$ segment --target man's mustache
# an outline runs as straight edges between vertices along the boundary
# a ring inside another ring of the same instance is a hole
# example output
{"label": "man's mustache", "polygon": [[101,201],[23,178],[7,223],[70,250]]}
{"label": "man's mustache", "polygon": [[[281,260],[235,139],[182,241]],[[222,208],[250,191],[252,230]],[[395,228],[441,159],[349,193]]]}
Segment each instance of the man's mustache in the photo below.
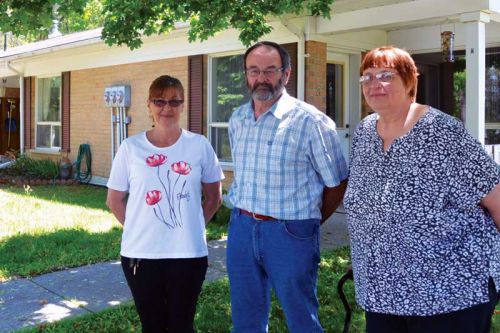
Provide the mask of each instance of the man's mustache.
{"label": "man's mustache", "polygon": [[254,85],[252,89],[253,91],[257,90],[260,86],[263,86],[267,88],[268,90],[273,91],[273,86],[271,84],[267,83],[258,83],[254,84]]}

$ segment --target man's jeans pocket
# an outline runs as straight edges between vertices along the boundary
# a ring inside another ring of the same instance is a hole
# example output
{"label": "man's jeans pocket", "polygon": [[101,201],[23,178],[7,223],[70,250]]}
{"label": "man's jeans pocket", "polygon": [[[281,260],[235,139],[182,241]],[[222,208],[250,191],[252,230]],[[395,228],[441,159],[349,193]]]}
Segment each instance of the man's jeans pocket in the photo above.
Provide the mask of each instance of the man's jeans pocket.
{"label": "man's jeans pocket", "polygon": [[319,230],[319,223],[316,222],[319,220],[307,220],[285,221],[283,222],[283,226],[287,234],[294,238],[302,240],[306,240],[314,238],[317,234]]}

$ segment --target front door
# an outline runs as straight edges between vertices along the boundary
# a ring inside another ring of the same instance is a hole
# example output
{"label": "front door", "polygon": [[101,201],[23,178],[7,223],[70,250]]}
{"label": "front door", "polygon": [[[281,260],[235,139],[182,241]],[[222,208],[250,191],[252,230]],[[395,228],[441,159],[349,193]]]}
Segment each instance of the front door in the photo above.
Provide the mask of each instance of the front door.
{"label": "front door", "polygon": [[334,120],[337,127],[337,131],[344,156],[347,162],[349,162],[350,148],[349,119],[348,111],[349,107],[348,88],[348,78],[347,71],[349,67],[349,57],[348,55],[328,53],[327,73],[326,112],[329,117]]}

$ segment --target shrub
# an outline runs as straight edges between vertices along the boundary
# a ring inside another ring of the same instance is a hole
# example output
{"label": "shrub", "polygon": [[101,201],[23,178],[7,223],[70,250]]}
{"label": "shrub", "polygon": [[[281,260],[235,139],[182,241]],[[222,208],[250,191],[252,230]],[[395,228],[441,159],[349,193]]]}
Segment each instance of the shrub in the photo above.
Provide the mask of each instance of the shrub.
{"label": "shrub", "polygon": [[220,226],[225,226],[228,224],[231,212],[231,209],[227,208],[226,206],[222,205],[215,214],[212,219],[211,222]]}
{"label": "shrub", "polygon": [[18,158],[17,158],[14,164],[8,168],[3,170],[3,173],[13,176],[22,176],[31,178],[48,179],[54,179],[58,178],[60,172],[58,163],[57,163],[49,159],[38,160],[22,155]]}

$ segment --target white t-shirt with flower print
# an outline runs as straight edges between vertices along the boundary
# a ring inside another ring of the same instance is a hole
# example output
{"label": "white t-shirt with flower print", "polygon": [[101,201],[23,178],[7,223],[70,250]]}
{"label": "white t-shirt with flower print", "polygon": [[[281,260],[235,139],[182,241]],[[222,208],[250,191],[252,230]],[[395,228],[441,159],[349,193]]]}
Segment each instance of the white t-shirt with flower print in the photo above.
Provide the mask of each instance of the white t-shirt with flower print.
{"label": "white t-shirt with flower print", "polygon": [[191,258],[202,257],[208,255],[205,233],[205,223],[201,204],[202,184],[220,181],[224,176],[213,148],[204,136],[182,130],[182,134],[174,145],[164,148],[155,147],[147,138],[145,132],[130,137],[122,143],[114,159],[107,187],[114,190],[128,192],[125,221],[123,231],[121,247],[121,255],[126,257],[151,259],[170,258]]}

